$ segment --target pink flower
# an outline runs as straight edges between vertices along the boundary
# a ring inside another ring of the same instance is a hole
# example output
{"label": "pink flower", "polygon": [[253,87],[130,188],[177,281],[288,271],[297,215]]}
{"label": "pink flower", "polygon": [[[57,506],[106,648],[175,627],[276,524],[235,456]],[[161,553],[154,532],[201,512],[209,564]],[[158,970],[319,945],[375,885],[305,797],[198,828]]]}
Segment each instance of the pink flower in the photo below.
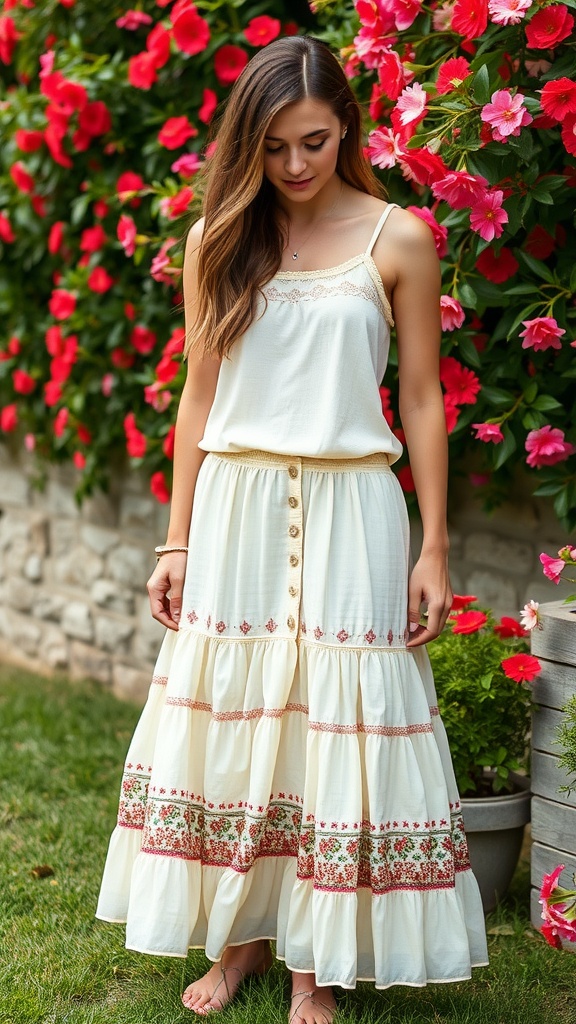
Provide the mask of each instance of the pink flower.
{"label": "pink flower", "polygon": [[518,24],[524,17],[526,12],[532,5],[532,0],[489,0],[488,8],[490,19],[493,23],[505,25]]}
{"label": "pink flower", "polygon": [[504,436],[499,425],[498,424],[482,423],[471,424],[476,431],[476,439],[480,440],[484,442],[500,443],[504,440]]}
{"label": "pink flower", "polygon": [[170,165],[170,169],[174,172],[179,174],[185,178],[191,177],[202,167],[203,163],[197,153],[186,153],[179,157],[175,162]]}
{"label": "pink flower", "polygon": [[414,122],[417,123],[424,118],[427,104],[427,94],[419,83],[415,82],[413,86],[407,86],[403,91],[397,101],[396,110],[400,112],[400,121],[401,125],[405,126]]}
{"label": "pink flower", "polygon": [[541,671],[541,665],[538,659],[534,656],[524,653],[519,653],[505,659],[501,662],[501,666],[506,676],[511,679],[519,683],[533,680],[537,674]]}
{"label": "pink flower", "polygon": [[408,72],[404,67],[397,52],[392,49],[388,49],[380,55],[378,66],[378,73],[379,83],[384,94],[391,100],[396,101],[409,80],[413,77],[413,74]]}
{"label": "pink flower", "polygon": [[539,602],[532,600],[530,600],[523,608],[520,613],[520,620],[521,624],[525,630],[531,630],[538,626],[540,621],[539,608]]}
{"label": "pink flower", "polygon": [[448,234],[447,228],[443,225],[438,223],[435,218],[433,213],[426,207],[417,207],[412,205],[405,208],[423,220],[428,224],[432,231],[438,257],[441,259],[447,254],[448,250],[447,238]]}
{"label": "pink flower", "polygon": [[393,167],[403,152],[401,145],[400,136],[394,133],[393,129],[388,127],[380,127],[370,133],[368,141],[368,153],[371,163],[383,169],[387,169]]}
{"label": "pink flower", "polygon": [[483,198],[474,205],[470,214],[470,227],[475,231],[486,241],[490,241],[501,236],[503,232],[503,225],[508,222],[508,213],[502,208],[503,192],[496,189],[491,192],[486,192]]}
{"label": "pink flower", "polygon": [[388,11],[394,15],[395,25],[399,31],[403,31],[411,26],[421,10],[422,0],[388,0],[387,7]]}
{"label": "pink flower", "polygon": [[523,348],[532,348],[536,351],[543,351],[549,348],[561,349],[562,345],[560,339],[561,336],[566,333],[566,329],[560,329],[554,317],[538,317],[531,320],[521,321],[525,329],[519,336],[524,338],[522,345]]}
{"label": "pink flower", "polygon": [[133,255],[135,251],[137,230],[135,222],[129,215],[121,214],[117,226],[117,236],[128,258]]}
{"label": "pink flower", "polygon": [[436,88],[439,94],[445,94],[458,88],[470,74],[472,74],[468,61],[464,57],[451,58],[439,66]]}
{"label": "pink flower", "polygon": [[550,425],[546,425],[541,428],[529,432],[526,439],[525,447],[529,454],[526,460],[528,465],[534,468],[539,468],[546,465],[553,465],[568,458],[576,450],[573,445],[565,441],[565,436],[563,431]]}
{"label": "pink flower", "polygon": [[441,326],[443,331],[452,331],[462,326],[465,318],[465,313],[460,303],[453,298],[447,295],[442,295],[440,299],[441,313]]}
{"label": "pink flower", "polygon": [[521,129],[533,121],[532,117],[523,105],[524,96],[519,92],[513,97],[510,90],[498,90],[492,94],[491,102],[483,107],[481,113],[481,119],[492,127],[492,136],[495,141],[506,142],[508,136],[512,135],[516,136],[520,134]]}
{"label": "pink flower", "polygon": [[542,552],[539,557],[543,567],[543,572],[546,577],[556,584],[558,584],[562,573],[567,565],[564,560],[560,558],[554,558]]}
{"label": "pink flower", "polygon": [[461,209],[474,205],[484,197],[489,182],[480,175],[474,175],[464,171],[451,171],[442,179],[432,184],[431,188],[435,198],[446,201],[454,209]]}

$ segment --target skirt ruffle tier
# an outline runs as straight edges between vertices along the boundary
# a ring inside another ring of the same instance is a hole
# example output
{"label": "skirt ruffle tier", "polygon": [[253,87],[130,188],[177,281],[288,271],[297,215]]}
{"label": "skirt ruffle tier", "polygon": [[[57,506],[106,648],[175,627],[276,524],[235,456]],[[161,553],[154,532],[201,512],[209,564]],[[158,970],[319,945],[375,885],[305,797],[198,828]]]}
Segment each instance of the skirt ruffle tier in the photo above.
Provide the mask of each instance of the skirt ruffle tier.
{"label": "skirt ruffle tier", "polygon": [[211,960],[219,960],[225,947],[259,938],[276,939],[277,954],[293,971],[315,971],[318,983],[353,988],[358,980],[372,980],[380,988],[467,979],[472,967],[487,964],[484,918],[477,883],[470,869],[459,800],[426,650],[406,648],[408,525],[402,492],[383,455],[344,463],[247,453],[236,456],[207,455],[198,479],[191,533],[181,629],[164,636],[148,698],[129,749],[122,784],[118,823],[111,838],[97,912],[103,920],[127,923],[126,946],[146,953],[184,957],[190,947],[203,947]]}

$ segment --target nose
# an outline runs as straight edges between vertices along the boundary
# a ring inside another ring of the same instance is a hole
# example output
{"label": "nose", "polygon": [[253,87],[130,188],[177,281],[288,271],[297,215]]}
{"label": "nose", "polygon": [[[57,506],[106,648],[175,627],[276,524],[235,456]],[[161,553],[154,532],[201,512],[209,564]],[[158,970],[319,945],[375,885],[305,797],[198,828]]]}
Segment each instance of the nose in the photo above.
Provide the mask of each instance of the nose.
{"label": "nose", "polygon": [[300,177],[306,167],[306,159],[304,153],[298,148],[289,150],[286,161],[286,172],[292,177],[296,178]]}

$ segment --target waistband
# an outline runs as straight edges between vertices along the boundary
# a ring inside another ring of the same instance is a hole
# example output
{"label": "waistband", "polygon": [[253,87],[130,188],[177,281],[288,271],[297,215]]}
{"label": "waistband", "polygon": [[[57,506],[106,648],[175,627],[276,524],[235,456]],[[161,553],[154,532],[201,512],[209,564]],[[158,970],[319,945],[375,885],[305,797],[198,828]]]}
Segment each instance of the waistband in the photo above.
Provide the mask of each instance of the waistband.
{"label": "waistband", "polygon": [[273,469],[290,469],[290,466],[297,466],[304,470],[328,472],[365,471],[381,471],[389,469],[389,455],[384,452],[376,453],[356,458],[334,459],[278,454],[260,450],[248,450],[239,452],[209,452],[213,457],[242,465]]}

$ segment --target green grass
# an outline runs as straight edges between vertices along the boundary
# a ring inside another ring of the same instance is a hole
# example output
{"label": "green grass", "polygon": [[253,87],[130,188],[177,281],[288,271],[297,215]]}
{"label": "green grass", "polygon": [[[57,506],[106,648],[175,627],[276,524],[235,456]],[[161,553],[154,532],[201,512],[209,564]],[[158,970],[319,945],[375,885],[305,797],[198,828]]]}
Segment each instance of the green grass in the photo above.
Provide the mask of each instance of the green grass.
{"label": "green grass", "polygon": [[[9,668],[0,669],[0,1024],[178,1024],[196,1019],[180,1005],[180,990],[206,968],[202,952],[191,952],[187,961],[144,956],[125,950],[123,928],[95,921],[94,912],[108,837],[114,824],[122,761],[139,712],[91,684],[73,685],[61,679],[47,681]],[[365,983],[341,998],[338,1020],[342,1024],[571,1024],[576,1021],[576,955],[553,950],[529,927],[529,868],[524,862],[517,871],[509,898],[488,920],[491,966],[475,971],[472,982],[415,989],[397,987],[381,993]],[[265,978],[253,982],[221,1016],[222,1024],[287,1024],[288,973],[279,962]],[[49,865],[55,874],[39,879],[31,873],[37,865]]]}

